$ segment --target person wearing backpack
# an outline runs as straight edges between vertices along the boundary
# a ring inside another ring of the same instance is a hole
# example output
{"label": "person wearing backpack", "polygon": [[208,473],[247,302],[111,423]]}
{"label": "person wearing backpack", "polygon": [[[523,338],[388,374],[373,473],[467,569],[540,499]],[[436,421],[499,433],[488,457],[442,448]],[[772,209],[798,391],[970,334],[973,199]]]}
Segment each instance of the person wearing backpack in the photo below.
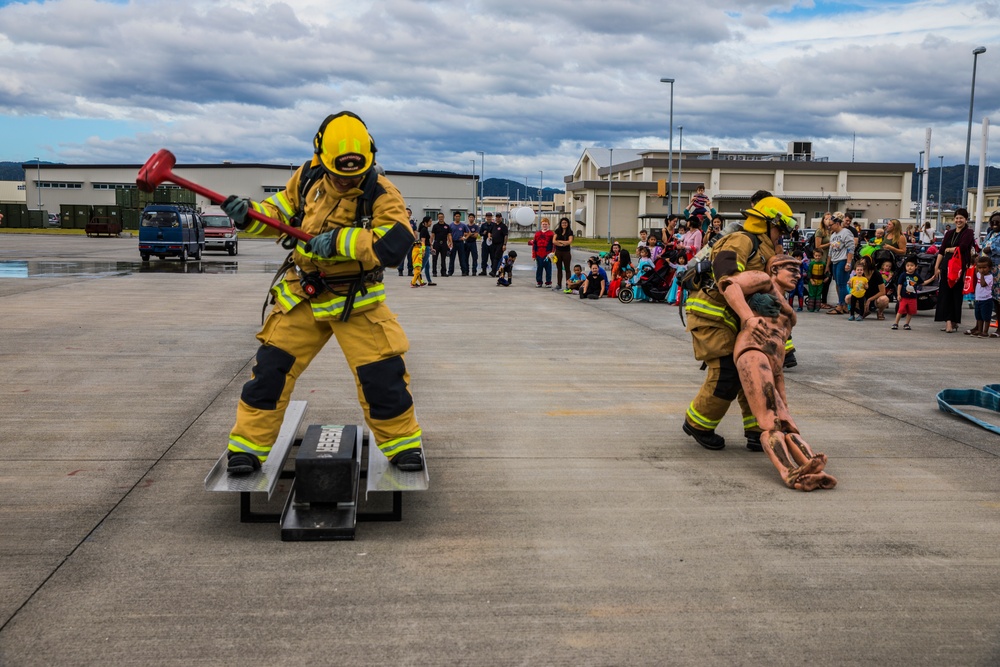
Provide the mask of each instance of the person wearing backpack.
{"label": "person wearing backpack", "polygon": [[252,235],[274,235],[279,232],[248,217],[249,208],[314,235],[308,242],[285,238],[291,253],[270,292],[273,306],[256,338],[260,341],[251,378],[243,387],[235,423],[228,440],[228,474],[245,475],[261,468],[277,437],[296,381],[329,340],[335,336],[352,372],[365,419],[380,450],[401,471],[423,470],[422,433],[416,418],[403,356],[408,350],[408,340],[394,313],[386,306],[383,267],[397,267],[415,244],[401,194],[375,164],[375,145],[363,120],[348,110],[327,117],[314,137],[314,157],[293,174],[283,190],[259,203],[232,195],[221,206],[237,227]]}
{"label": "person wearing backpack", "polygon": [[743,416],[743,425],[748,449],[762,452],[759,427],[743,394],[733,354],[740,320],[716,286],[721,281],[747,270],[763,271],[767,261],[777,253],[782,235],[794,229],[796,222],[787,203],[765,191],[758,191],[751,199],[751,207],[742,212],[745,218],[742,229],[722,236],[712,247],[708,259],[710,274],[689,296],[686,303],[687,331],[691,333],[695,359],[702,361],[707,373],[701,388],[687,409],[683,430],[706,449],[719,450],[725,448],[725,439],[715,431],[734,399],[739,401]]}

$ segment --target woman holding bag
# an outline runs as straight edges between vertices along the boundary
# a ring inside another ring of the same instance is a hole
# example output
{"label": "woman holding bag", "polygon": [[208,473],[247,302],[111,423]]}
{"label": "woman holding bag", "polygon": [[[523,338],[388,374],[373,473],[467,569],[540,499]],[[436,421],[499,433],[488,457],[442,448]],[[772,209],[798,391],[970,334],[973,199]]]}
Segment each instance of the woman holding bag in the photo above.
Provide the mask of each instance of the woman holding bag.
{"label": "woman holding bag", "polygon": [[[941,330],[949,333],[955,332],[961,321],[963,298],[964,275],[972,262],[972,249],[974,242],[974,233],[968,226],[968,210],[959,207],[954,214],[955,228],[945,233],[936,261],[931,281],[940,277],[935,316],[935,322],[945,322],[945,327]],[[945,270],[942,275],[942,264]]]}

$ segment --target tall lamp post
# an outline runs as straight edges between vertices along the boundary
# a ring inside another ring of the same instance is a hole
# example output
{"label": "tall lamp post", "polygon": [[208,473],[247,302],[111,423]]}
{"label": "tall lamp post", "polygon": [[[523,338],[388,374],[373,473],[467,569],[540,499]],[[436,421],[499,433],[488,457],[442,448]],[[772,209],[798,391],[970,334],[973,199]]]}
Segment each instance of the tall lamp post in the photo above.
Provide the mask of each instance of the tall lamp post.
{"label": "tall lamp post", "polygon": [[[485,151],[478,151],[481,160],[481,164],[479,186],[479,205],[484,208],[484,173]],[[481,213],[480,209],[477,213]]]}
{"label": "tall lamp post", "polygon": [[538,206],[539,226],[542,215],[542,201],[543,179],[543,171],[539,169],[540,178],[538,194]]}
{"label": "tall lamp post", "polygon": [[475,215],[476,209],[477,186],[476,179],[476,170],[475,172],[476,163],[475,159],[471,159],[472,166],[473,186],[473,193],[471,213]]}
{"label": "tall lamp post", "polygon": [[680,205],[682,201],[681,193],[682,183],[683,146],[683,126],[679,126],[679,139],[678,162],[678,186],[677,191],[678,209],[681,210]]}
{"label": "tall lamp post", "polygon": [[670,87],[669,135],[668,170],[668,186],[667,191],[668,203],[668,216],[672,214],[672,164],[673,154],[672,150],[673,118],[673,95],[675,78],[661,78],[660,83],[669,83]]}
{"label": "tall lamp post", "polygon": [[609,245],[611,241],[612,200],[612,186],[611,182],[612,178],[613,154],[613,148],[610,148],[609,159],[608,184],[608,215],[607,238]]}
{"label": "tall lamp post", "polygon": [[986,47],[980,46],[973,50],[974,62],[973,67],[968,125],[967,139],[961,201],[958,205],[965,208],[966,204],[970,151],[975,85],[977,60],[979,55],[986,52]]}
{"label": "tall lamp post", "polygon": [[918,220],[918,228],[921,228],[924,223],[924,210],[922,204],[924,198],[924,194],[922,190],[924,167],[924,159],[925,151],[920,151],[918,158],[918,167],[917,171],[918,183],[918,212],[917,216]]}
{"label": "tall lamp post", "polygon": [[35,157],[36,162],[37,174],[36,188],[38,199],[38,209],[41,210],[42,208],[41,190],[40,167],[40,157]]}
{"label": "tall lamp post", "polygon": [[943,196],[942,192],[943,188],[943,155],[939,156],[940,163],[939,170],[939,181],[938,204],[936,231],[941,231],[942,225],[942,214]]}

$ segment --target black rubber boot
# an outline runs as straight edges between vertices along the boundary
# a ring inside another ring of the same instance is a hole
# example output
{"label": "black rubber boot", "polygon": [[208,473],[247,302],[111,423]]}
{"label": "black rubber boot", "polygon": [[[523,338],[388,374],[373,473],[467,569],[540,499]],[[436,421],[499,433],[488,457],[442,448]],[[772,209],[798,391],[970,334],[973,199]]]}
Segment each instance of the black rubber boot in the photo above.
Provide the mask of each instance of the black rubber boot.
{"label": "black rubber boot", "polygon": [[795,356],[794,350],[788,352],[785,356],[783,364],[783,368],[792,368],[797,366],[797,360]]}
{"label": "black rubber boot", "polygon": [[228,459],[227,473],[231,475],[241,476],[250,474],[255,471],[261,469],[261,462],[257,457],[243,452],[229,452]]}
{"label": "black rubber boot", "polygon": [[692,427],[685,421],[683,427],[683,431],[694,438],[700,445],[707,449],[714,450],[722,450],[725,446],[725,441],[723,437],[715,433],[715,430],[706,430],[696,429]]}
{"label": "black rubber boot", "polygon": [[746,446],[748,450],[755,452],[762,452],[763,450],[760,437],[762,432],[756,431],[745,431],[744,434],[746,438]]}
{"label": "black rubber boot", "polygon": [[424,464],[421,449],[417,448],[402,452],[393,457],[390,461],[393,464],[401,471],[420,471],[424,469]]}

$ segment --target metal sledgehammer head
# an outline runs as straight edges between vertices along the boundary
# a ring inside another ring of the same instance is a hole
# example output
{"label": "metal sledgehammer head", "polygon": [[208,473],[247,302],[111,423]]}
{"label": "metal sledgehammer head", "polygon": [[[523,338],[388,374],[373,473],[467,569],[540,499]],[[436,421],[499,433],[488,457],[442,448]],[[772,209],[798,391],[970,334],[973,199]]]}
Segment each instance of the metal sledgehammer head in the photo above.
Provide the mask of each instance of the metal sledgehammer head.
{"label": "metal sledgehammer head", "polygon": [[146,192],[152,192],[165,181],[170,180],[173,168],[176,164],[176,157],[166,149],[161,149],[150,157],[139,171],[136,180],[137,189]]}

